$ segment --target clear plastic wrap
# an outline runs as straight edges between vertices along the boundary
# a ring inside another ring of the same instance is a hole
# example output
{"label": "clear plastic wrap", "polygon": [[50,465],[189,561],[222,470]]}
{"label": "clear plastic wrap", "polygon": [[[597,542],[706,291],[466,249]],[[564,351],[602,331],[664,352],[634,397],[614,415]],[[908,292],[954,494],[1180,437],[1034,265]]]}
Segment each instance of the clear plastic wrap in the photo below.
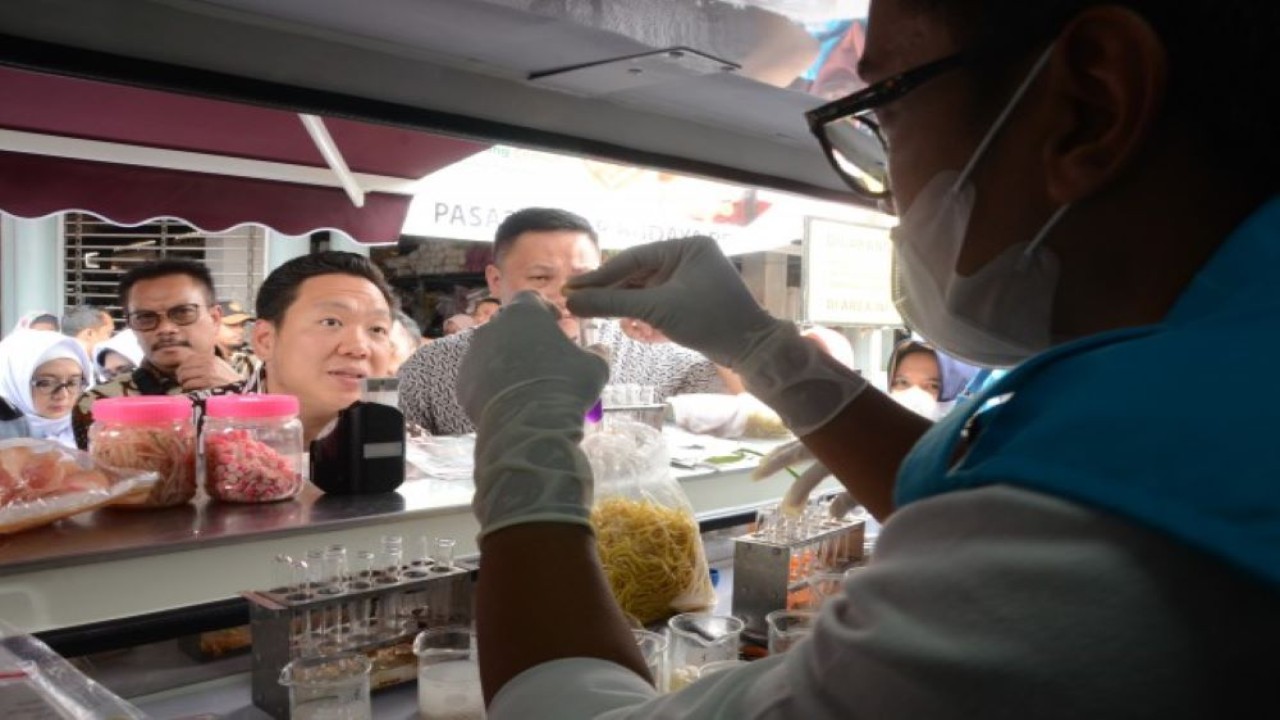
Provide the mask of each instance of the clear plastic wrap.
{"label": "clear plastic wrap", "polygon": [[660,432],[638,422],[620,422],[588,435],[582,444],[595,476],[595,499],[591,515],[601,559],[613,593],[625,613],[646,625],[676,613],[710,609],[716,600],[696,519],[685,493],[670,472],[666,447]]}
{"label": "clear plastic wrap", "polygon": [[0,534],[12,533],[46,524],[98,507],[135,498],[146,498],[159,478],[155,472],[120,472],[98,466],[88,453],[68,448],[54,441],[18,438],[0,441]]}
{"label": "clear plastic wrap", "polygon": [[147,720],[148,716],[83,674],[37,639],[0,622],[0,717],[15,720]]}

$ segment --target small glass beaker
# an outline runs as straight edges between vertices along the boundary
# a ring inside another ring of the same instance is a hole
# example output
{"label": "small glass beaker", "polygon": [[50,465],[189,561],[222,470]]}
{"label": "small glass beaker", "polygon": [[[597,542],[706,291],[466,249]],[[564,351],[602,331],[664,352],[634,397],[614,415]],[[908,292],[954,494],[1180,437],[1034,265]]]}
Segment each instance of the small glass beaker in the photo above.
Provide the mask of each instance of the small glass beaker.
{"label": "small glass beaker", "polygon": [[291,720],[372,720],[369,676],[372,662],[365,655],[357,653],[340,653],[332,655],[309,657],[292,660],[282,671],[278,682],[289,688]]}
{"label": "small glass beaker", "polygon": [[470,627],[448,626],[423,631],[414,638],[413,650],[418,659],[418,693],[419,717],[423,720],[485,720],[485,711],[474,634]]}
{"label": "small glass beaker", "polygon": [[670,632],[669,669],[668,690],[675,691],[695,680],[698,676],[698,668],[714,661],[738,659],[740,636],[744,625],[743,621],[735,617],[700,613],[681,613],[669,619],[668,626]]}
{"label": "small glass beaker", "polygon": [[827,599],[834,597],[842,592],[845,579],[845,574],[836,572],[818,572],[810,575],[807,579],[809,594],[808,602],[806,608],[817,611]]}
{"label": "small glass beaker", "polygon": [[669,643],[668,637],[659,633],[641,629],[632,629],[633,634],[653,680],[656,688],[659,692],[665,692],[667,684],[667,658]]}
{"label": "small glass beaker", "polygon": [[786,652],[799,641],[812,633],[817,617],[816,612],[801,610],[776,610],[767,614],[765,618],[768,629],[768,648],[771,655]]}

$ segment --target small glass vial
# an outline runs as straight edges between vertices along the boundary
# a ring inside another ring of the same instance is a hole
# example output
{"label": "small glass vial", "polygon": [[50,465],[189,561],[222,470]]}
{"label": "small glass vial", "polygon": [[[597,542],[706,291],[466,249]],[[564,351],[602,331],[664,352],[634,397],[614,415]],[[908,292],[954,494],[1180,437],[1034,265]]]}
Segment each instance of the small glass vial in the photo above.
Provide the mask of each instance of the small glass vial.
{"label": "small glass vial", "polygon": [[196,434],[192,420],[192,405],[184,395],[172,396],[132,396],[97,400],[92,406],[94,420],[89,432],[89,451],[96,462],[113,469],[156,472],[158,479],[147,495],[117,502],[119,506],[141,508],[171,507],[188,503],[196,494]]}
{"label": "small glass vial", "polygon": [[299,404],[295,396],[267,394],[217,395],[206,400],[205,423],[201,438],[204,460],[204,487],[212,498],[226,502],[257,503],[281,501],[297,496],[303,485],[303,459],[302,424],[298,418]]}

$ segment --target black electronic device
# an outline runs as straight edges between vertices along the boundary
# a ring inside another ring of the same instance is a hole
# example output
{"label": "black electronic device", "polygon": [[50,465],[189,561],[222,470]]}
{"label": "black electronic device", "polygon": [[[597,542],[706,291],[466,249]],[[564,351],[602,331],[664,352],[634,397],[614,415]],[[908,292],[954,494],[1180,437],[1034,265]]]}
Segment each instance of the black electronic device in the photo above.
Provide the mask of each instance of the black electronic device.
{"label": "black electronic device", "polygon": [[338,495],[387,493],[399,488],[405,477],[405,418],[394,402],[396,378],[376,378],[364,380],[366,398],[377,398],[377,401],[360,400],[342,411],[328,430],[310,444],[310,481],[326,493]]}

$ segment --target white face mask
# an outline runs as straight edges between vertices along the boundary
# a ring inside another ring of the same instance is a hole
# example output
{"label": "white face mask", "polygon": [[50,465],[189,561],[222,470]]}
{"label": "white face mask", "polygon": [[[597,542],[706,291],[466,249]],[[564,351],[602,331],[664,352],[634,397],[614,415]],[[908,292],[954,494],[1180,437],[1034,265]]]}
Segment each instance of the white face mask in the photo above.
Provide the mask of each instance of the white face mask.
{"label": "white face mask", "polygon": [[889,393],[890,397],[904,407],[932,421],[937,421],[942,415],[938,401],[927,391],[917,386],[912,386],[906,389],[899,389],[893,390]]}
{"label": "white face mask", "polygon": [[963,171],[939,171],[916,197],[892,233],[895,255],[893,289],[895,306],[909,325],[945,352],[971,364],[992,367],[1009,367],[1049,347],[1053,301],[1059,276],[1059,263],[1053,252],[1039,246],[1070,205],[1060,207],[1030,242],[1012,246],[969,276],[960,276],[955,269],[965,240],[976,193],[969,179],[974,167],[1049,58],[1052,47],[1042,55],[981,142]]}

